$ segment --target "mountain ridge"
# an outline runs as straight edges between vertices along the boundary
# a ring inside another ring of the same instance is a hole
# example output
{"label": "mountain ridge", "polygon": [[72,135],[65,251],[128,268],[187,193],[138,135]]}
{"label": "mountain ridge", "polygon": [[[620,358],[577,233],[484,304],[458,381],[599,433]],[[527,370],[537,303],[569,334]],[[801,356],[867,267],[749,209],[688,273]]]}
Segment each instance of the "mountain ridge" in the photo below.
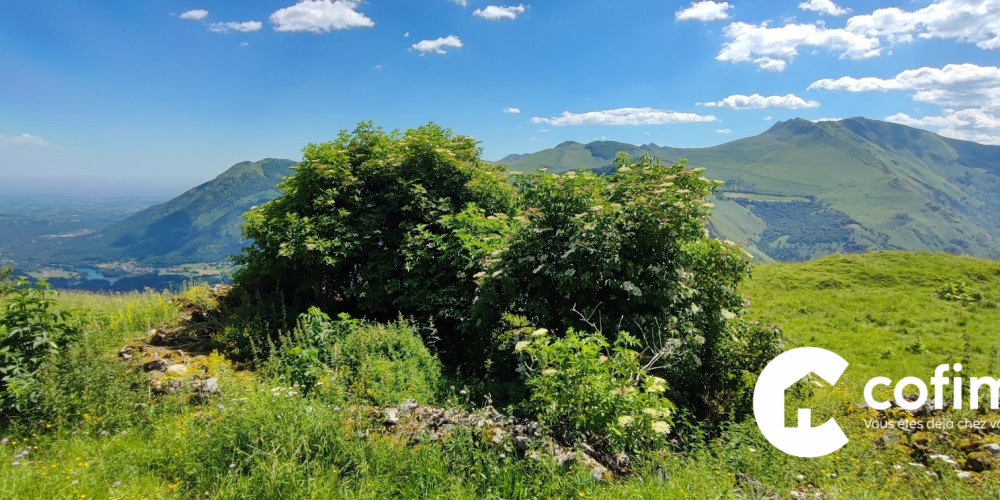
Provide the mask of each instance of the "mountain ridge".
{"label": "mountain ridge", "polygon": [[[761,260],[805,260],[832,253],[877,250],[926,250],[1000,259],[1000,148],[947,138],[911,127],[857,117],[843,120],[814,122],[798,118],[775,123],[766,132],[705,148],[675,148],[653,144],[635,145],[612,141],[566,141],[553,148],[503,157],[511,171],[533,171],[544,167],[555,173],[582,168],[609,173],[619,150],[635,157],[648,153],[670,163],[686,159],[688,165],[706,168],[705,176],[725,182],[714,197],[715,208],[708,227],[716,236],[738,242]],[[195,187],[172,200],[151,207],[90,234],[61,240],[28,256],[29,261],[79,265],[132,260],[154,267],[193,262],[219,262],[238,252],[243,242],[240,232],[243,211],[280,195],[275,185],[292,172],[293,160],[270,159],[235,164],[211,181]]]}
{"label": "mountain ridge", "polygon": [[[557,173],[580,167],[607,172],[617,150],[624,150],[633,157],[648,153],[670,163],[686,157],[689,165],[706,167],[706,176],[724,181],[711,222],[716,235],[737,241],[765,260],[802,260],[840,251],[884,250],[899,249],[941,251],[1000,259],[1000,201],[1000,148],[947,138],[913,127],[856,117],[843,120],[814,122],[799,118],[778,122],[761,134],[703,148],[676,148],[652,145],[637,146],[609,141],[562,145],[523,156],[508,165],[514,170],[529,171],[544,167]],[[801,219],[819,222],[838,238],[802,238],[805,227],[791,232]]]}

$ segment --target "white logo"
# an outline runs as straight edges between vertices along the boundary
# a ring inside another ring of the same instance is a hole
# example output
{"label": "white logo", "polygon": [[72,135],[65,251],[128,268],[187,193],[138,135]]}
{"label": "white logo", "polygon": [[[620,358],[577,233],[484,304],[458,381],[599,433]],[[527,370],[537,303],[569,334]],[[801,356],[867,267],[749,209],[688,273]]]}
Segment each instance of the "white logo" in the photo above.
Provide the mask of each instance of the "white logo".
{"label": "white logo", "polygon": [[757,424],[765,438],[777,448],[790,455],[809,458],[824,456],[841,448],[849,441],[833,418],[816,427],[811,427],[811,410],[807,408],[798,408],[798,427],[785,427],[785,390],[812,372],[833,386],[848,366],[848,362],[835,353],[816,347],[803,347],[787,351],[774,358],[764,369],[756,382],[753,400],[753,409]]}

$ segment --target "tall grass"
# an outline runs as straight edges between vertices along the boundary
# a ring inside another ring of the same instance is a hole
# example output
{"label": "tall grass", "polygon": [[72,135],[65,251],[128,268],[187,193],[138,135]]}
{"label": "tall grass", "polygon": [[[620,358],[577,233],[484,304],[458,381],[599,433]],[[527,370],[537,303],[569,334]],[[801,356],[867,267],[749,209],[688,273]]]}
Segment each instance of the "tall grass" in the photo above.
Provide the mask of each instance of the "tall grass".
{"label": "tall grass", "polygon": [[[782,325],[790,346],[811,345],[833,349],[852,363],[843,382],[832,388],[814,387],[809,402],[818,418],[833,415],[852,440],[842,451],[817,459],[791,458],[767,444],[752,421],[731,426],[717,439],[685,448],[668,445],[659,453],[632,459],[641,464],[632,476],[596,483],[584,468],[558,466],[551,460],[509,455],[460,428],[442,442],[412,441],[394,436],[368,408],[301,396],[281,382],[215,362],[212,374],[219,378],[223,393],[208,400],[193,400],[186,394],[151,395],[143,377],[116,357],[123,344],[146,340],[147,330],[174,322],[178,312],[170,294],[140,293],[119,295],[63,294],[60,304],[85,310],[86,336],[44,375],[47,406],[37,421],[0,424],[0,488],[0,498],[696,498],[787,496],[792,489],[823,493],[829,498],[1000,498],[1000,480],[989,470],[972,482],[957,478],[955,471],[935,462],[923,470],[908,464],[915,459],[908,447],[882,444],[883,434],[864,429],[858,414],[844,408],[857,400],[857,383],[875,374],[928,376],[935,363],[966,357],[971,371],[996,371],[998,310],[989,303],[1000,298],[1000,263],[938,255],[889,253],[858,256],[836,256],[813,262],[759,266],[745,291],[753,302],[753,316]],[[934,291],[959,279],[983,294],[985,302],[967,304],[935,298]],[[906,349],[919,337],[923,343],[922,353]],[[200,300],[199,291],[186,290],[186,300]]]}

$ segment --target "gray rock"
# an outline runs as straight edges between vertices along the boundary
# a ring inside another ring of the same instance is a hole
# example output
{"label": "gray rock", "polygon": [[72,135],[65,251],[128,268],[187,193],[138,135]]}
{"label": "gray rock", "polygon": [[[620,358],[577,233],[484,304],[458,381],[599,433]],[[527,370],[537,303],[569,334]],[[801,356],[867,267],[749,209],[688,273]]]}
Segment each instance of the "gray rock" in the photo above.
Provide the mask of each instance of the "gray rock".
{"label": "gray rock", "polygon": [[148,372],[153,371],[165,371],[172,364],[168,361],[163,359],[155,359],[144,364],[143,369]]}
{"label": "gray rock", "polygon": [[213,377],[208,379],[201,381],[198,387],[198,391],[203,394],[217,394],[221,392],[221,389],[217,378]]}
{"label": "gray rock", "polygon": [[417,409],[418,405],[416,401],[411,399],[404,402],[400,404],[398,408],[400,416],[407,416],[412,415],[413,411]]}
{"label": "gray rock", "polygon": [[964,471],[960,471],[956,474],[959,479],[968,479],[971,477],[971,473]]}
{"label": "gray rock", "polygon": [[506,434],[504,430],[498,427],[494,427],[491,431],[492,436],[490,441],[494,444],[500,444],[503,440]]}
{"label": "gray rock", "polygon": [[531,438],[524,436],[514,436],[514,443],[517,449],[522,451],[527,450],[530,445],[532,441]]}
{"label": "gray rock", "polygon": [[395,408],[388,408],[383,411],[383,422],[385,425],[392,426],[397,425],[399,421],[399,409]]}
{"label": "gray rock", "polygon": [[600,465],[596,465],[590,469],[590,476],[592,480],[600,482],[604,480],[608,474],[608,472],[606,468]]}
{"label": "gray rock", "polygon": [[168,390],[171,392],[175,392],[181,389],[183,385],[183,380],[179,379],[171,379],[168,383]]}
{"label": "gray rock", "polygon": [[177,375],[183,375],[187,373],[187,366],[182,364],[172,364],[166,368],[165,372]]}
{"label": "gray rock", "polygon": [[627,468],[630,462],[630,458],[627,454],[623,453],[618,453],[615,457],[616,464],[615,464],[619,471]]}
{"label": "gray rock", "polygon": [[990,443],[983,446],[983,449],[988,452],[995,457],[1000,457],[1000,444],[994,443]]}
{"label": "gray rock", "polygon": [[568,468],[570,466],[574,463],[576,458],[576,454],[572,452],[568,452],[564,453],[561,453],[554,456],[555,461],[560,467],[564,467]]}

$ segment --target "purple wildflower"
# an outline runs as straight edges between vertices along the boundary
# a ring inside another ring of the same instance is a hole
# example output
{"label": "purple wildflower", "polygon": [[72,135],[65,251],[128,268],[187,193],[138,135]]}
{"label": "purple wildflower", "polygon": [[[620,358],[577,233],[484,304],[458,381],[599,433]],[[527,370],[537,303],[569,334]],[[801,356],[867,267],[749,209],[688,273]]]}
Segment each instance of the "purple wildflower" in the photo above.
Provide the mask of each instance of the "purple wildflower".
{"label": "purple wildflower", "polygon": [[117,488],[121,486],[121,481],[115,481],[112,486],[113,488]]}
{"label": "purple wildflower", "polygon": [[12,461],[11,464],[13,466],[19,466],[20,464],[20,462],[15,460],[16,461]]}

